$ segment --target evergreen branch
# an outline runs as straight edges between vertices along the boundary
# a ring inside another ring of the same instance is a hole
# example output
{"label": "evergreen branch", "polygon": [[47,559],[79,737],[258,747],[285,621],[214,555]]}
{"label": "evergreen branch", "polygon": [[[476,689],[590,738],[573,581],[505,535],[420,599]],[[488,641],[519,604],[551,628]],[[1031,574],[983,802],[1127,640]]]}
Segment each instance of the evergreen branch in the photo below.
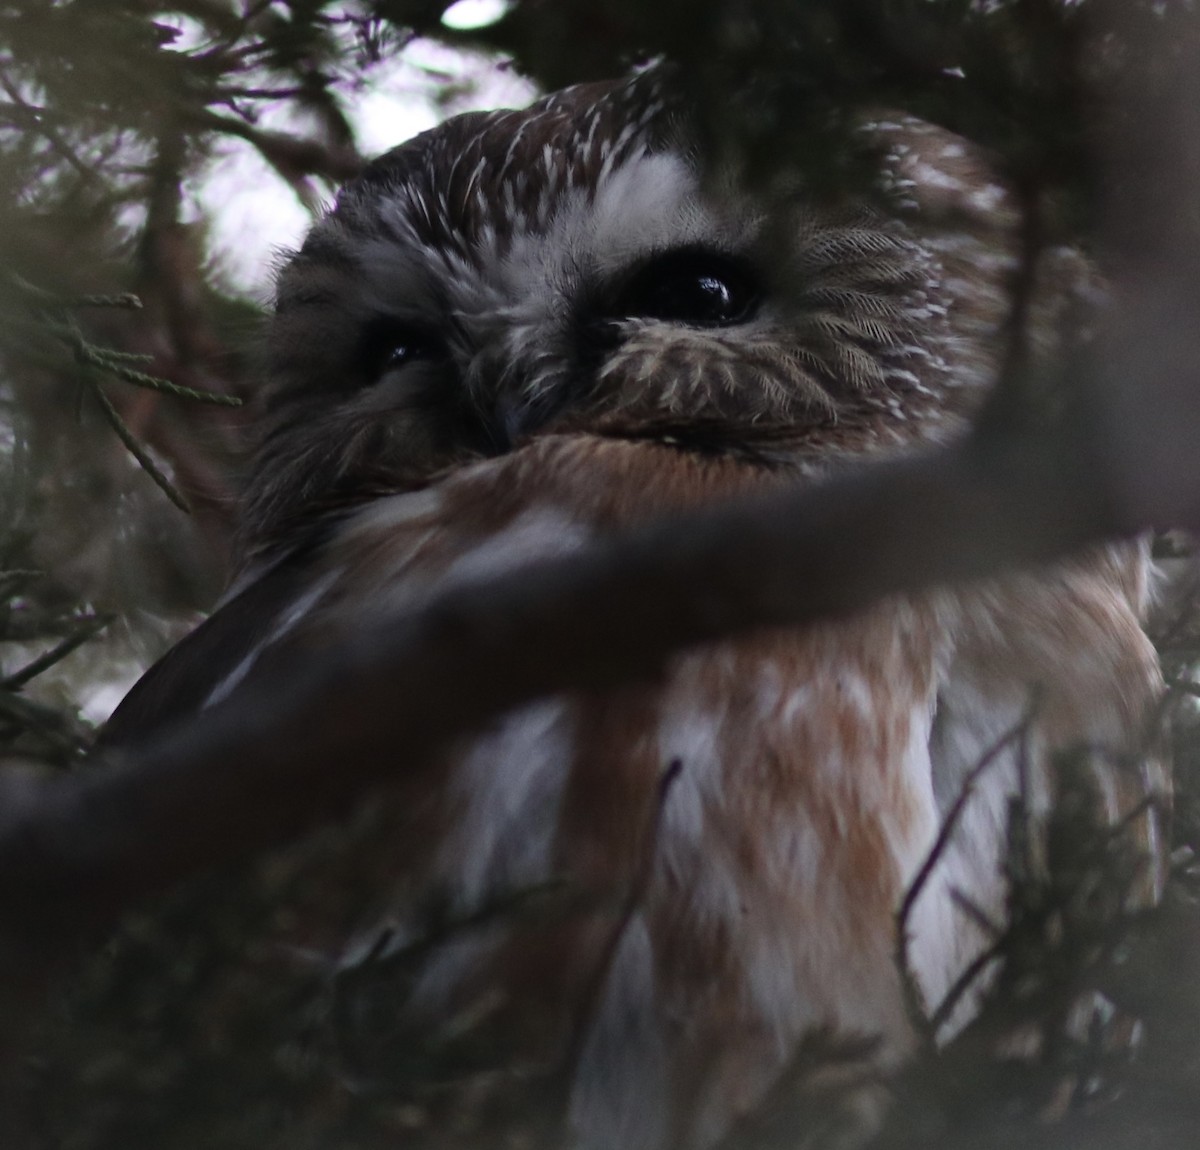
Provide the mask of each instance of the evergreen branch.
{"label": "evergreen branch", "polygon": [[116,617],[112,613],[79,618],[77,629],[49,650],[12,674],[0,679],[0,690],[17,691],[40,674],[49,669],[100,632]]}
{"label": "evergreen branch", "polygon": [[6,720],[21,731],[35,734],[57,754],[76,755],[85,748],[85,740],[71,733],[58,711],[6,690],[0,690],[0,719]]}
{"label": "evergreen branch", "polygon": [[144,446],[140,443],[96,381],[89,380],[91,388],[99,403],[104,414],[115,433],[141,466],[172,502],[183,511],[190,514],[191,508],[182,494],[155,463]]}
{"label": "evergreen branch", "polygon": [[39,307],[50,309],[50,314],[43,312],[35,321],[38,328],[53,335],[68,345],[77,361],[87,364],[132,385],[181,398],[219,406],[238,407],[243,404],[240,398],[183,386],[168,379],[131,368],[130,364],[145,364],[154,361],[151,355],[97,346],[87,339],[69,313],[79,307],[99,307],[142,309],[143,303],[133,292],[114,295],[93,294],[76,297],[59,297],[12,273],[10,278],[20,291],[36,300]]}
{"label": "evergreen branch", "polygon": [[50,145],[57,154],[70,165],[85,182],[94,183],[99,179],[98,172],[81,158],[63,135],[50,124],[45,116],[39,114],[41,110],[30,106],[11,79],[5,73],[0,73],[0,85],[14,106],[25,110],[36,130]]}
{"label": "evergreen branch", "polygon": [[149,353],[130,352],[109,348],[97,349],[106,359],[123,364],[132,364],[137,363],[148,364],[153,362],[154,356]]}
{"label": "evergreen branch", "polygon": [[127,292],[114,295],[102,294],[87,294],[78,297],[68,298],[62,301],[62,306],[73,308],[85,307],[112,308],[131,310],[140,310],[144,308],[144,304],[136,294]]}
{"label": "evergreen branch", "polygon": [[11,568],[4,570],[0,570],[0,595],[7,597],[29,583],[45,577],[45,572],[34,569],[18,568]]}
{"label": "evergreen branch", "polygon": [[10,278],[14,285],[24,294],[33,298],[40,306],[69,311],[82,307],[114,308],[128,310],[141,310],[145,305],[135,293],[127,292],[112,294],[86,294],[76,297],[60,296],[36,285],[17,273],[10,271]]}
{"label": "evergreen branch", "polygon": [[79,335],[73,342],[72,349],[77,359],[131,385],[178,397],[219,406],[238,407],[243,403],[240,398],[186,387],[165,378],[152,375],[126,366],[128,359],[124,353],[110,354],[107,349],[98,348]]}

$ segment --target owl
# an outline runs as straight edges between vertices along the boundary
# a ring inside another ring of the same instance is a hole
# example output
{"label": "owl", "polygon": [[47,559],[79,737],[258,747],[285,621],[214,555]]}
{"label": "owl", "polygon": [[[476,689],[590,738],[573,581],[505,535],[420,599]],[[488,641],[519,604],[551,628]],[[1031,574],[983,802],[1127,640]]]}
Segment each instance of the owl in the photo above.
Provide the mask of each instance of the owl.
{"label": "owl", "polygon": [[[999,372],[1020,221],[1013,198],[981,150],[935,126],[903,116],[865,118],[862,137],[878,160],[878,187],[848,190],[841,203],[808,194],[800,159],[785,189],[748,184],[733,166],[705,158],[702,132],[667,67],[615,82],[568,88],[521,110],[461,115],[381,156],[345,189],[278,276],[262,433],[241,504],[240,571],[214,614],[137,685],[112,720],[107,739],[117,745],[215,705],[445,592],[593,546],[655,520],[946,444],[964,436]],[[897,954],[897,912],[975,767],[992,752],[905,920],[907,966],[924,1008],[933,1010],[988,941],[981,920],[1003,921],[1006,812],[1019,785],[1037,811],[1053,802],[1050,754],[1075,743],[1129,751],[1162,682],[1143,624],[1151,572],[1145,547],[1132,543],[1094,550],[1050,569],[891,597],[844,619],[742,635],[678,654],[655,681],[540,699],[467,737],[418,771],[399,746],[382,812],[387,863],[372,855],[379,916],[348,928],[333,959],[343,983],[374,987],[347,997],[347,1014],[395,1037],[388,1074],[459,1081],[490,1075],[541,1086],[570,1133],[563,1144],[598,1150],[705,1150],[754,1112],[814,1034],[858,1036],[884,1073],[912,1054],[917,1029]],[[1161,764],[1146,754],[1137,769],[1094,767],[1107,818],[1116,821],[1166,786]],[[1069,252],[1045,259],[1035,317],[1039,354],[1053,355],[1053,317],[1087,273]],[[1153,811],[1136,819],[1152,898],[1163,847]],[[1002,739],[1024,720],[1021,748]]]}

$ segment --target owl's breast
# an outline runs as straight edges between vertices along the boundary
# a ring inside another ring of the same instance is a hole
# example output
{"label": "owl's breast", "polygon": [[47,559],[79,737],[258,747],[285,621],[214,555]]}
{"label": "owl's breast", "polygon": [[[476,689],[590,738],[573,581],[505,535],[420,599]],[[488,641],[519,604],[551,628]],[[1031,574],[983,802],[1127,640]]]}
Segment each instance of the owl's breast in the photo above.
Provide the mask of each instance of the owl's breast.
{"label": "owl's breast", "polygon": [[[544,700],[511,715],[448,754],[422,804],[421,843],[394,896],[385,945],[361,944],[351,956],[356,978],[389,1004],[411,1041],[426,1048],[421,1066],[447,1078],[500,1065],[529,1076],[571,1071],[573,1113],[602,1146],[704,1145],[760,1098],[802,1036],[815,1030],[885,1037],[885,1060],[899,1056],[911,1039],[894,959],[894,911],[937,828],[928,746],[940,671],[950,656],[950,632],[929,604],[891,602],[850,621],[752,636],[680,656],[653,682]],[[296,642],[317,645],[371,614],[405,611],[437,592],[574,550],[669,511],[779,483],[784,476],[729,457],[693,454],[657,443],[562,436],[454,475],[426,492],[375,501],[347,523],[326,557],[332,584]]]}
{"label": "owl's breast", "polygon": [[874,1053],[891,1063],[909,1047],[910,1032],[895,962],[895,910],[937,828],[928,751],[938,650],[916,624],[879,615],[851,626],[767,635],[698,652],[675,661],[658,683],[546,700],[510,716],[447,758],[426,827],[434,830],[406,876],[387,922],[388,945],[354,961],[355,977],[392,1011],[397,1027],[423,1055],[421,1066],[440,1080],[502,1068],[526,1079],[568,1074],[574,1122],[603,1147],[707,1146],[736,1115],[753,1109],[807,1033],[883,1038]]}

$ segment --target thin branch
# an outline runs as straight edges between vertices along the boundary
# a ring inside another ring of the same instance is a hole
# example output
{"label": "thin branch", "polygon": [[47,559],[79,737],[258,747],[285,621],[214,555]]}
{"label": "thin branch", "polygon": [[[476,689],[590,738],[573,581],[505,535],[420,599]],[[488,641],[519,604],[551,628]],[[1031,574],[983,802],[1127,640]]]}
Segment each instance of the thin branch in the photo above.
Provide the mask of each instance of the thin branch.
{"label": "thin branch", "polygon": [[351,179],[361,172],[364,161],[352,147],[327,143],[311,138],[300,139],[285,133],[259,129],[241,119],[221,115],[206,109],[190,114],[190,118],[200,130],[241,138],[253,146],[266,161],[289,182],[293,182],[298,174],[317,174],[341,181]]}
{"label": "thin branch", "polygon": [[140,310],[144,307],[141,300],[135,293],[99,294],[91,294],[75,297],[60,296],[42,288],[15,272],[10,272],[9,277],[14,285],[33,302],[42,307],[47,307],[67,311],[82,307],[112,308],[134,310]]}
{"label": "thin branch", "polygon": [[951,888],[950,893],[951,899],[956,908],[972,921],[986,934],[994,938],[999,937],[1003,932],[1002,927],[994,921],[979,904],[959,888]]}
{"label": "thin branch", "polygon": [[12,674],[0,679],[0,689],[17,690],[57,663],[97,634],[111,623],[114,616],[109,614],[80,618],[76,622],[79,628],[43,654]]}
{"label": "thin branch", "polygon": [[158,466],[130,429],[107,396],[98,382],[90,380],[90,388],[111,427],[121,441],[155,483],[177,507],[190,514],[190,506],[184,496]]}
{"label": "thin branch", "polygon": [[64,160],[88,183],[94,183],[98,178],[96,171],[82,160],[61,135],[47,121],[46,117],[40,114],[40,109],[36,109],[29,105],[7,75],[0,71],[0,85],[13,104],[26,110],[39,133]]}
{"label": "thin branch", "polygon": [[131,360],[143,361],[146,357],[114,353],[95,347],[80,338],[73,346],[77,359],[123,381],[141,388],[216,406],[239,407],[243,404],[240,398],[216,392],[199,390],[178,384],[168,379],[141,372],[124,365]]}
{"label": "thin branch", "polygon": [[[114,308],[137,310],[143,306],[139,297],[133,293],[93,294],[77,297],[62,297],[38,287],[16,273],[10,273],[11,282],[26,297],[29,315],[3,316],[4,324],[56,338],[85,370],[86,384],[97,400],[106,419],[121,441],[151,478],[177,507],[185,511],[191,511],[185,497],[158,466],[107,396],[95,374],[99,372],[134,386],[188,400],[226,407],[241,407],[242,399],[218,392],[194,388],[138,369],[137,365],[152,362],[153,357],[95,345],[83,333],[73,314],[74,309],[82,307]],[[35,349],[29,355],[41,358]]]}
{"label": "thin branch", "polygon": [[[659,778],[643,832],[629,885],[621,901],[615,923],[606,940],[591,976],[577,1002],[570,1046],[559,1072],[563,1088],[561,1097],[570,1098],[570,1083],[574,1082],[584,1055],[589,1026],[611,974],[620,947],[635,916],[643,907],[654,876],[659,854],[662,825],[668,798],[683,769],[681,759],[673,759]],[[569,1140],[567,1112],[559,1114],[564,1144]]]}
{"label": "thin branch", "polygon": [[1032,712],[1028,711],[1019,723],[1004,734],[986,751],[964,779],[953,804],[943,819],[938,835],[903,898],[896,920],[896,963],[900,974],[909,1016],[917,1032],[932,1043],[940,1024],[937,1020],[940,1010],[930,1016],[918,981],[909,959],[910,923],[915,905],[927,887],[935,869],[942,860],[952,837],[980,778],[996,764],[1004,752],[1024,739],[1033,717]]}
{"label": "thin branch", "polygon": [[63,717],[58,711],[11,692],[0,690],[0,719],[7,720],[20,730],[33,730],[59,753],[78,756],[83,748],[83,740],[66,731]]}
{"label": "thin branch", "polygon": [[989,966],[1001,958],[1009,944],[1009,935],[1006,933],[980,953],[964,968],[930,1017],[927,1025],[930,1033],[935,1035],[948,1021],[966,993]]}

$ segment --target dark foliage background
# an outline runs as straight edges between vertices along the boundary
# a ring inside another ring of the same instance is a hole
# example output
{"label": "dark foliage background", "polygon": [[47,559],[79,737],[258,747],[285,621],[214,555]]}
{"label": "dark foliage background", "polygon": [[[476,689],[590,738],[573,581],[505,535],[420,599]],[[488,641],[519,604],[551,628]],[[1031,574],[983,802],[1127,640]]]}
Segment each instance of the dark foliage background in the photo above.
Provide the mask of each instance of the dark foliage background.
{"label": "dark foliage background", "polygon": [[[1066,241],[1103,256],[1105,205],[1118,198],[1137,158],[1108,163],[1107,133],[1120,132],[1131,85],[1140,107],[1169,116],[1177,98],[1169,56],[1195,42],[1194,13],[1188,0],[674,0],[519,0],[497,24],[463,33],[442,24],[443,0],[31,0],[0,5],[0,754],[10,772],[85,772],[90,733],[78,710],[79,692],[145,665],[211,604],[223,582],[239,463],[254,415],[259,305],[231,295],[205,256],[206,222],[189,218],[185,189],[223,139],[242,139],[308,204],[316,205],[363,162],[347,112],[366,77],[420,36],[490,54],[547,88],[615,73],[663,54],[680,62],[716,151],[768,186],[802,171],[814,195],[835,195],[867,173],[849,128],[860,108],[905,108],[993,148],[1028,209],[1028,253]],[[373,978],[370,962],[334,969],[325,955],[385,896],[369,876],[387,873],[394,844],[376,803],[286,851],[205,878],[136,916],[67,977],[3,1079],[3,1146],[88,1148],[556,1145],[556,1130],[511,1078],[412,1095],[392,1087],[387,1072],[410,1054],[341,1010],[346,980]],[[1200,933],[1192,860],[1200,835],[1200,761],[1190,698],[1200,636],[1184,558],[1174,558],[1179,589],[1163,605],[1159,629],[1173,696],[1177,771],[1176,870],[1163,911],[1132,920],[1119,897],[1137,870],[1120,837],[1101,828],[1080,764],[1063,762],[1066,795],[1048,872],[1021,864],[1022,810],[1012,813],[1014,925],[996,945],[1006,970],[984,1015],[945,1053],[925,1057],[900,1081],[882,1145],[1192,1145],[1200,1116],[1200,997],[1194,992]],[[803,1053],[796,1077],[734,1139],[752,1147],[855,1143],[866,1137],[855,1051],[835,1043]],[[1065,1024],[1070,1005],[1095,989],[1117,1008],[1080,1032]],[[1002,1037],[1038,1034],[1019,1057],[997,1057]],[[1184,177],[1160,192],[1190,204],[1197,185]],[[284,107],[304,130],[266,128]],[[843,1068],[813,1090],[812,1064]],[[1020,394],[997,418],[1021,419]]]}

